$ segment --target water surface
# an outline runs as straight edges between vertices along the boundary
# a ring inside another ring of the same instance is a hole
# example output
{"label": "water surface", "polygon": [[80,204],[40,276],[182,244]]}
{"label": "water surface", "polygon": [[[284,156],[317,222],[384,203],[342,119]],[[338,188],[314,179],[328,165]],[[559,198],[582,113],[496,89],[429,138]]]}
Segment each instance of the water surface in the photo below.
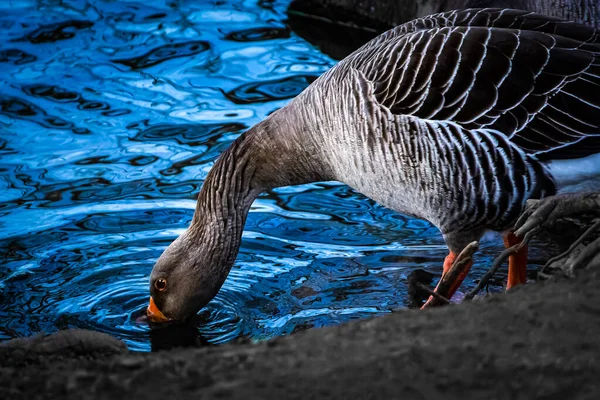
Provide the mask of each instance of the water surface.
{"label": "water surface", "polygon": [[[16,0],[0,3],[0,234],[0,340],[74,327],[104,331],[123,339],[134,350],[151,350],[152,337],[148,325],[136,321],[148,303],[148,278],[153,264],[167,245],[181,233],[192,218],[197,193],[215,159],[240,133],[285,104],[336,62],[287,28],[285,11],[288,1],[78,1],[46,2]],[[263,194],[251,208],[237,261],[219,295],[199,315],[191,328],[193,339],[199,343],[223,343],[240,337],[258,340],[298,331],[391,312],[409,305],[406,278],[418,267],[439,274],[446,251],[441,235],[430,224],[389,211],[338,183],[317,183],[283,188]],[[500,244],[496,240],[484,245],[470,279],[481,275]],[[473,280],[466,280],[465,288],[474,287]]]}

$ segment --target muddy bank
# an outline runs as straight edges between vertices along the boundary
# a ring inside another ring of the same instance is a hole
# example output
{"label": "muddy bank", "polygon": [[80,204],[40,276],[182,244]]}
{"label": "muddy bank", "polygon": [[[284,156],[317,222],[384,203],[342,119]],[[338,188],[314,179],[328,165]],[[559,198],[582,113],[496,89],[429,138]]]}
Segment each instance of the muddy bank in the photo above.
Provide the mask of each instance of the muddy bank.
{"label": "muddy bank", "polygon": [[[355,322],[335,327],[312,330],[258,344],[242,344],[167,351],[155,353],[125,353],[114,341],[95,338],[93,346],[77,344],[75,352],[55,345],[56,352],[7,348],[0,348],[0,389],[5,398],[22,399],[71,397],[76,398],[187,398],[289,398],[350,399],[354,398],[461,399],[475,398],[538,399],[591,399],[600,396],[600,283],[600,272],[582,271],[576,279],[532,284],[518,288],[507,294],[490,296],[465,304],[426,311],[402,310],[387,316]],[[110,351],[102,351],[104,342]]]}

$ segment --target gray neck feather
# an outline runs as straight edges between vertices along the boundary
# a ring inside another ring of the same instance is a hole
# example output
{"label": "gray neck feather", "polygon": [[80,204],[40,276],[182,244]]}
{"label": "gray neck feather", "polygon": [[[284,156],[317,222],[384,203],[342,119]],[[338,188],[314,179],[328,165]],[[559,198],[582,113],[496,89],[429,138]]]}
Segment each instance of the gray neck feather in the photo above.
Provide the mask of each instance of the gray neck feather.
{"label": "gray neck feather", "polygon": [[186,235],[186,248],[193,248],[202,243],[205,250],[202,255],[203,268],[215,269],[210,274],[218,279],[216,283],[218,287],[223,283],[236,258],[239,248],[244,225],[250,208],[253,202],[260,193],[271,188],[331,179],[331,175],[321,161],[320,150],[300,138],[302,131],[306,129],[293,118],[291,110],[281,109],[237,138],[227,150],[220,155],[207,177],[199,194],[195,214]]}

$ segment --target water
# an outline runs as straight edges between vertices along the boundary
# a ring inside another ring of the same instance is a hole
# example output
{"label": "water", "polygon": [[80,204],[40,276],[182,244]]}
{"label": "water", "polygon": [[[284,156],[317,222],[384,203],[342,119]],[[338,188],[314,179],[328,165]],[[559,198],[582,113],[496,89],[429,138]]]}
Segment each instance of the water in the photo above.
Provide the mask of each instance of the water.
{"label": "water", "polygon": [[[336,62],[290,30],[285,23],[287,1],[50,1],[4,0],[0,2],[0,228],[0,340],[73,327],[94,329],[116,335],[136,350],[158,349],[165,338],[177,337],[194,344],[223,343],[240,337],[259,340],[303,330],[391,312],[409,305],[406,280],[409,273],[419,267],[439,275],[446,250],[439,232],[426,222],[405,217],[377,205],[339,183],[321,183],[283,188],[263,194],[251,208],[238,260],[219,294],[188,327],[152,331],[140,318],[148,302],[148,278],[154,261],[191,220],[197,193],[216,156],[243,131],[283,105]],[[485,244],[469,279],[480,276],[500,247],[498,240]],[[473,280],[466,280],[466,289],[474,287]]]}

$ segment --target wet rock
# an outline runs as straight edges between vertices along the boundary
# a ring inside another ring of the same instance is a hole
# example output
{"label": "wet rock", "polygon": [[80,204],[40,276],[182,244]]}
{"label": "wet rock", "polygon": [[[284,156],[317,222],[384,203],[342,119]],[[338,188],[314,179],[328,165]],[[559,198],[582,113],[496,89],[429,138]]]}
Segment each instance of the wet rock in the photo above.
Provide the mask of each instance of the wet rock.
{"label": "wet rock", "polygon": [[109,335],[98,332],[80,329],[74,329],[61,331],[48,335],[41,334],[31,337],[14,339],[6,342],[0,343],[0,357],[3,361],[10,360],[15,362],[33,360],[40,357],[57,356],[91,356],[120,354],[128,352],[127,346],[119,340]]}

